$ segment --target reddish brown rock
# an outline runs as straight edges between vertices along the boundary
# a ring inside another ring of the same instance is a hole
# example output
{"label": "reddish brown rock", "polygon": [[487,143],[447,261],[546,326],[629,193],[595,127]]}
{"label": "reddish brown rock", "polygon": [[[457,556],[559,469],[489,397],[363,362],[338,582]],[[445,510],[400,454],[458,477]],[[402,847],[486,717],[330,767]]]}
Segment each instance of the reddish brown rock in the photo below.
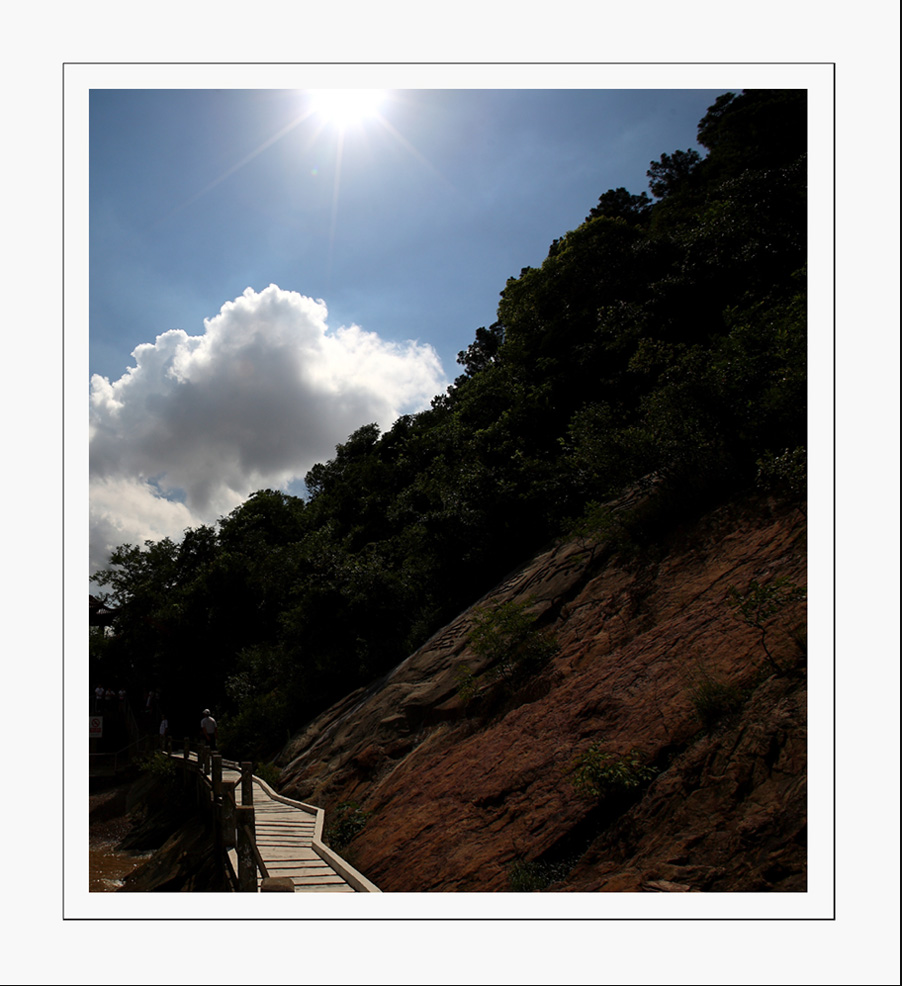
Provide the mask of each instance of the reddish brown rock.
{"label": "reddish brown rock", "polygon": [[[553,891],[653,892],[804,890],[806,886],[806,693],[802,651],[791,631],[805,621],[802,602],[777,615],[767,633],[768,646],[787,674],[771,673],[757,632],[736,619],[727,591],[784,577],[800,587],[806,583],[804,518],[797,512],[774,513],[764,503],[723,508],[654,547],[624,552],[576,541],[551,548],[481,602],[528,601],[531,609],[556,635],[561,650],[542,671],[512,694],[500,694],[482,679],[483,698],[465,707],[455,673],[464,664],[477,676],[485,669],[467,645],[473,610],[464,613],[377,685],[351,695],[308,726],[282,753],[284,793],[331,809],[343,801],[358,801],[372,815],[351,845],[354,864],[384,891],[488,891],[508,889],[511,864],[526,861],[555,865]],[[573,767],[593,743],[617,755],[638,749],[659,773],[644,791],[598,805],[576,791]],[[711,729],[702,730],[693,697],[702,681],[735,686],[740,707]]]}

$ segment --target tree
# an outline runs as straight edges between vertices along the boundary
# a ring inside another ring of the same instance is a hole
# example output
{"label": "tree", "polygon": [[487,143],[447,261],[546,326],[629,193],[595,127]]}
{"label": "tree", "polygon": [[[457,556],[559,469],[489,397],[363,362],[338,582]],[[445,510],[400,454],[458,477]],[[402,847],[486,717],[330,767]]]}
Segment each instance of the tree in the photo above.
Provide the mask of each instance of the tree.
{"label": "tree", "polygon": [[345,474],[352,470],[353,466],[363,460],[371,453],[379,438],[380,430],[378,424],[370,423],[359,428],[342,444],[336,445],[336,456],[326,464],[318,463],[306,474],[304,481],[312,499],[339,485],[347,478]]}
{"label": "tree", "polygon": [[678,150],[671,155],[663,153],[659,161],[651,162],[647,175],[650,179],[649,186],[654,197],[659,199],[672,194],[685,188],[689,179],[701,161],[700,155],[693,148],[686,151]]}
{"label": "tree", "polygon": [[220,520],[219,542],[227,551],[256,550],[265,546],[283,545],[302,539],[306,529],[304,500],[280,491],[266,489],[253,492],[246,501],[237,507],[224,519]]}
{"label": "tree", "polygon": [[114,550],[110,558],[110,566],[94,574],[91,579],[100,586],[109,586],[112,591],[110,597],[116,607],[121,607],[140,602],[146,606],[149,600],[160,602],[176,584],[178,547],[169,537],[156,542],[149,540],[145,541],[143,549],[130,544],[123,544]]}
{"label": "tree", "polygon": [[697,141],[710,151],[705,165],[711,179],[730,174],[740,174],[743,170],[770,168],[790,162],[806,152],[807,130],[807,91],[803,89],[791,90],[763,90],[744,90],[741,94],[727,93],[720,96],[699,123]]}
{"label": "tree", "polygon": [[457,362],[465,368],[466,376],[471,377],[482,370],[495,361],[504,340],[504,334],[503,327],[500,322],[496,322],[488,329],[481,327],[477,329],[475,341],[465,350],[458,353]]}
{"label": "tree", "polygon": [[737,97],[737,93],[730,92],[720,95],[708,109],[698,126],[697,142],[711,151],[721,143],[723,132],[723,120],[733,102]]}
{"label": "tree", "polygon": [[606,191],[600,196],[598,204],[592,209],[587,217],[586,221],[603,216],[610,218],[620,218],[634,224],[646,219],[652,202],[644,191],[639,195],[632,195],[623,187]]}

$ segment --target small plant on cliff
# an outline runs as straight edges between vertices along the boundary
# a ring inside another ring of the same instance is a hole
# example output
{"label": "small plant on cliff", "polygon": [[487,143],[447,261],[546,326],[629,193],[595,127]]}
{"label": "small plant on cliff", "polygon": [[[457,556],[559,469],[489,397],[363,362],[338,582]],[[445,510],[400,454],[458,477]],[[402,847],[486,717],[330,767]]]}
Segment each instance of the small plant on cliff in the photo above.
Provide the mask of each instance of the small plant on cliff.
{"label": "small plant on cliff", "polygon": [[637,750],[633,750],[626,754],[604,752],[596,742],[579,757],[573,777],[573,784],[577,791],[584,796],[604,800],[620,797],[636,790],[648,783],[657,775],[657,771],[646,764],[644,755]]}
{"label": "small plant on cliff", "polygon": [[502,677],[510,683],[528,677],[533,674],[554,655],[558,649],[557,639],[549,632],[535,628],[535,617],[527,612],[529,600],[523,603],[508,601],[492,607],[486,607],[477,612],[470,636],[470,645],[475,653],[486,660],[491,674]]}
{"label": "small plant on cliff", "polygon": [[278,786],[281,774],[281,769],[272,762],[262,763],[257,765],[254,771],[255,775],[265,782],[270,787],[278,792]]}
{"label": "small plant on cliff", "polygon": [[711,730],[722,720],[738,711],[744,702],[744,693],[739,687],[714,676],[701,669],[690,681],[690,691],[696,717],[705,730]]}
{"label": "small plant on cliff", "polygon": [[569,524],[569,536],[582,542],[584,548],[589,549],[593,557],[600,544],[607,544],[614,550],[624,550],[630,546],[630,536],[621,516],[608,505],[591,501],[586,507],[582,516]]}
{"label": "small plant on cliff", "polygon": [[508,874],[509,889],[514,892],[530,892],[541,891],[553,883],[565,878],[572,868],[572,862],[551,863],[539,860],[531,861],[520,860],[514,863],[509,867]]}
{"label": "small plant on cliff", "polygon": [[477,677],[468,665],[459,665],[456,669],[454,674],[455,682],[457,686],[457,693],[462,705],[465,707],[478,695],[479,687]]}
{"label": "small plant on cliff", "polygon": [[767,635],[773,625],[773,621],[782,610],[791,604],[803,601],[806,597],[806,590],[792,582],[787,577],[779,577],[764,586],[753,579],[743,593],[733,586],[728,590],[729,605],[733,608],[735,616],[742,622],[758,631],[760,644],[772,669],[779,675],[785,674],[787,670],[775,659],[768,646]]}
{"label": "small plant on cliff", "polygon": [[325,841],[330,847],[339,852],[345,849],[348,845],[364,828],[372,813],[365,811],[360,804],[355,801],[341,802],[333,812],[326,832]]}

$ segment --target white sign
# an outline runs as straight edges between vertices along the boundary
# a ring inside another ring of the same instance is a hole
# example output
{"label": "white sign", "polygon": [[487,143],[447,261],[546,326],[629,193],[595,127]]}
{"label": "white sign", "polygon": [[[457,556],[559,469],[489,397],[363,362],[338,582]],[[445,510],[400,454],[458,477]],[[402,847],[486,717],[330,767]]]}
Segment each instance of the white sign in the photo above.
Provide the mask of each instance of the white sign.
{"label": "white sign", "polygon": [[103,736],[103,716],[91,716],[89,720],[89,738],[98,738]]}

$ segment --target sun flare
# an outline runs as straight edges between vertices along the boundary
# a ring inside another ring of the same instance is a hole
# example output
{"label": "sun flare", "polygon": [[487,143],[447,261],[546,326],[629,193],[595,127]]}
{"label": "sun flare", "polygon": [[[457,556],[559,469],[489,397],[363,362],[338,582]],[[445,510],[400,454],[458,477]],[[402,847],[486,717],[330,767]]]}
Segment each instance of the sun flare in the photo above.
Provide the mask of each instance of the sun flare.
{"label": "sun flare", "polygon": [[358,124],[376,115],[385,97],[385,91],[380,89],[326,89],[309,91],[313,112],[335,126],[344,128]]}

